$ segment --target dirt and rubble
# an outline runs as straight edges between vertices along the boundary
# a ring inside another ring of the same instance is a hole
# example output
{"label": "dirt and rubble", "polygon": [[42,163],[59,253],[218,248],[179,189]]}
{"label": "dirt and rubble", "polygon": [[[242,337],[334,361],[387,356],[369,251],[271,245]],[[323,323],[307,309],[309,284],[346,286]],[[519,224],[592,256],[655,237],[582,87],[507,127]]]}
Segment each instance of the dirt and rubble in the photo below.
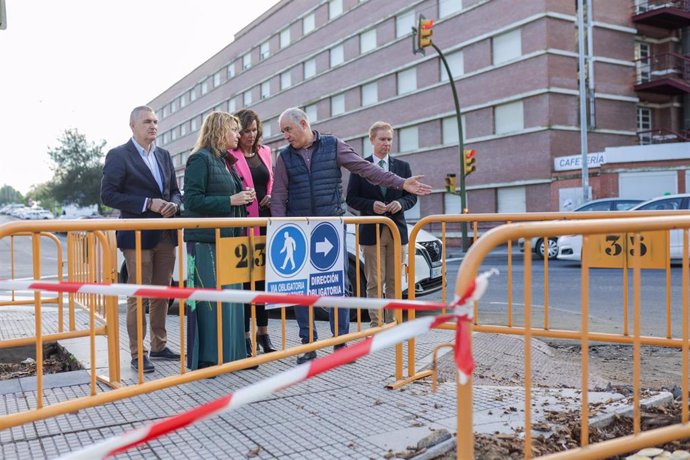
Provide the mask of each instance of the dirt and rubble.
{"label": "dirt and rubble", "polygon": [[[644,409],[641,414],[641,430],[647,430],[679,423],[681,416],[682,353],[680,349],[644,345],[641,349],[641,374],[640,379],[642,398],[663,391],[671,392],[675,399],[672,404]],[[499,341],[496,334],[475,334],[473,338],[476,367],[473,378],[475,385],[489,385],[522,387],[524,383],[524,338],[520,336],[502,337]],[[575,342],[552,341],[548,342],[532,339],[532,380],[534,388],[579,388],[581,380],[581,346]],[[633,347],[629,345],[593,343],[589,347],[589,390],[613,392],[628,396],[632,395]],[[552,412],[545,410],[546,421],[532,425],[534,430],[544,429],[548,434],[533,436],[533,455],[538,456],[575,448],[580,445],[580,414],[576,411]],[[477,434],[475,438],[475,458],[488,459],[524,458],[522,434],[519,429],[512,433]],[[663,458],[690,459],[690,440],[683,440],[616,457],[623,459]],[[608,426],[589,429],[589,444],[633,434],[632,418],[615,415]],[[438,363],[439,381],[451,382],[455,379],[456,371],[451,352],[440,358]],[[426,449],[411,449],[399,454],[404,458],[415,458]],[[433,459],[455,459],[455,448]],[[599,408],[590,406],[594,414]]]}
{"label": "dirt and rubble", "polygon": [[[35,348],[22,356],[7,350],[0,352],[0,380],[7,380],[16,378],[27,377],[36,375],[36,371]],[[43,350],[43,374],[52,374],[83,369],[81,365],[73,356],[57,343],[53,342],[44,345]]]}

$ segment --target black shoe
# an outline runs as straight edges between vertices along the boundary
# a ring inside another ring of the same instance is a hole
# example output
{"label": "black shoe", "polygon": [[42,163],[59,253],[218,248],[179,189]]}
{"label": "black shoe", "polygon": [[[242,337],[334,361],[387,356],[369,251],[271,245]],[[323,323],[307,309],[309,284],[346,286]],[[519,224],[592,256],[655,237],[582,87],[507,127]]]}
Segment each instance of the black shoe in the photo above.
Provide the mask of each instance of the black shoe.
{"label": "black shoe", "polygon": [[256,338],[257,346],[261,346],[264,353],[268,353],[277,351],[271,342],[269,334],[257,334]]}
{"label": "black shoe", "polygon": [[316,359],[317,355],[316,351],[309,351],[298,357],[296,361],[298,365],[305,363],[312,360]]}
{"label": "black shoe", "polygon": [[150,357],[152,358],[166,360],[176,360],[180,359],[180,354],[175,353],[166,347],[160,351],[156,352],[152,351],[150,353]]}
{"label": "black shoe", "polygon": [[250,338],[246,337],[245,339],[246,343],[246,349],[247,357],[252,357],[252,343]]}
{"label": "black shoe", "polygon": [[[154,366],[146,355],[144,355],[143,358],[143,373],[151,373],[155,370]],[[133,358],[131,361],[131,366],[134,370],[138,372],[138,358]]]}
{"label": "black shoe", "polygon": [[[347,344],[343,343],[342,344],[338,344],[334,346],[334,352],[336,352],[344,348],[347,348]],[[351,364],[356,362],[356,360],[354,358],[352,361],[348,361],[347,364]]]}

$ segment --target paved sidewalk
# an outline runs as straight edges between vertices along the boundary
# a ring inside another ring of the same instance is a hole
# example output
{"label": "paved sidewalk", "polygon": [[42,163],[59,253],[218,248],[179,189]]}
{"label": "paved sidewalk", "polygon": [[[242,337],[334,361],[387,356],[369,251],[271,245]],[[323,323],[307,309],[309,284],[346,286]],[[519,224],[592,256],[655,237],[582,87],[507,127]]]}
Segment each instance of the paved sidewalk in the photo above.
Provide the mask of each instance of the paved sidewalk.
{"label": "paved sidewalk", "polygon": [[[456,423],[455,384],[442,384],[436,393],[432,393],[430,380],[416,382],[398,391],[386,390],[385,385],[394,382],[394,349],[388,349],[295,386],[266,399],[184,429],[121,455],[116,458],[249,458],[272,459],[391,458],[390,453],[400,452],[441,427],[455,433]],[[181,412],[293,367],[295,357],[262,365],[256,370],[242,371],[167,389],[0,432],[0,458],[54,458],[102,439]],[[474,385],[476,431],[511,433],[523,424],[523,392],[520,388]],[[89,391],[87,371],[45,376],[45,402],[55,402],[86,395]],[[0,382],[0,413],[5,414],[35,406],[35,377]],[[17,337],[33,333],[33,307],[3,307],[0,311],[0,338]],[[534,389],[535,405],[549,404],[551,410],[572,410],[578,408],[579,394],[576,390]],[[417,355],[420,368],[429,361],[433,346],[454,339],[451,331],[435,330],[417,339]],[[130,369],[126,334],[121,333],[122,375],[125,385],[134,383],[137,375]],[[474,352],[486,359],[505,352],[500,337],[490,341],[476,341],[482,347]],[[145,376],[147,380],[178,373],[179,362],[155,361],[156,372]],[[179,348],[179,317],[171,316],[168,320],[169,341],[173,349]],[[60,342],[83,361],[88,338]],[[44,329],[54,331],[57,323],[57,307],[45,306],[43,311]],[[292,319],[287,322],[287,346],[297,345],[297,325]],[[590,402],[620,399],[615,393],[590,393]],[[280,343],[280,320],[269,321],[274,344]],[[316,322],[321,338],[329,336],[327,322]],[[77,324],[83,328],[89,317],[83,312],[77,316]],[[540,421],[544,415],[535,410],[533,423]],[[121,314],[121,331],[125,331],[124,318]],[[100,385],[100,391],[109,391],[106,386]],[[319,351],[320,357],[332,350]],[[517,358],[514,365],[523,366]],[[98,361],[98,368],[107,363]]]}

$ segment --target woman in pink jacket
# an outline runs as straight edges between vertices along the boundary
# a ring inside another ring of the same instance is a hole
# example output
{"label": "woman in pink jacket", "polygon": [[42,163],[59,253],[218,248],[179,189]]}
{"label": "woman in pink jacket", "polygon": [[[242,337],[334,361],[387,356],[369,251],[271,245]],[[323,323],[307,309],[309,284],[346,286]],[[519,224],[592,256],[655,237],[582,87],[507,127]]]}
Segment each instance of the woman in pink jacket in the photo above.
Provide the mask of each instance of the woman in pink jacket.
{"label": "woman in pink jacket", "polygon": [[[256,193],[256,199],[247,206],[248,217],[270,217],[271,194],[273,182],[273,172],[271,152],[270,148],[259,144],[262,134],[262,126],[259,117],[252,109],[242,109],[235,114],[240,120],[242,127],[238,147],[230,152],[237,160],[235,166],[245,187],[254,189]],[[268,334],[268,316],[264,305],[256,305],[256,316],[258,329],[256,338],[257,348],[262,348],[265,353],[276,351]],[[252,349],[250,334],[251,305],[245,303],[245,331],[247,354],[251,356]],[[265,281],[259,281],[255,283],[256,290],[265,290]],[[255,235],[265,235],[266,227],[255,228]],[[244,289],[249,289],[250,285],[246,283]]]}

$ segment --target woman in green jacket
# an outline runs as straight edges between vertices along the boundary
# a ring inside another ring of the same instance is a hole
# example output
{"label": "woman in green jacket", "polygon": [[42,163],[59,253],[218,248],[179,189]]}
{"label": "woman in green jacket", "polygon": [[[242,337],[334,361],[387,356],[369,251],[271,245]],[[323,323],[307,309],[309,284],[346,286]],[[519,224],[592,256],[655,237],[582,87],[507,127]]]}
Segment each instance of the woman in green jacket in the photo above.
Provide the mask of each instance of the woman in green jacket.
{"label": "woman in green jacket", "polygon": [[[236,148],[241,127],[238,119],[229,113],[212,111],[204,120],[195,146],[187,161],[184,179],[184,217],[246,217],[246,206],[256,198],[253,190],[245,190],[234,166],[236,160],[227,150]],[[219,364],[218,345],[217,302],[189,301],[190,310],[187,331],[187,365],[192,370]],[[214,228],[185,229],[184,238],[187,244],[188,279],[194,284],[190,287],[216,288],[216,232]],[[222,362],[227,362],[247,357],[244,335],[244,311],[242,303],[223,302],[221,327],[223,343]],[[229,228],[221,228],[221,237],[241,236],[241,227]],[[241,289],[243,284],[222,285],[223,288]]]}

